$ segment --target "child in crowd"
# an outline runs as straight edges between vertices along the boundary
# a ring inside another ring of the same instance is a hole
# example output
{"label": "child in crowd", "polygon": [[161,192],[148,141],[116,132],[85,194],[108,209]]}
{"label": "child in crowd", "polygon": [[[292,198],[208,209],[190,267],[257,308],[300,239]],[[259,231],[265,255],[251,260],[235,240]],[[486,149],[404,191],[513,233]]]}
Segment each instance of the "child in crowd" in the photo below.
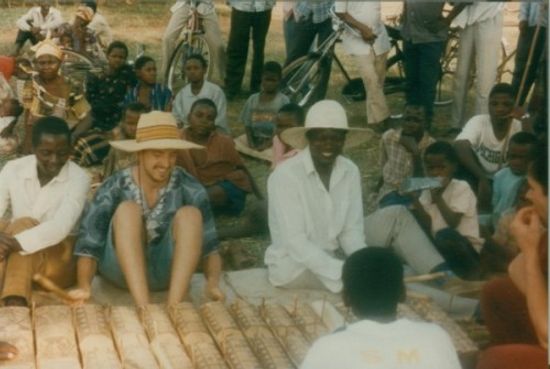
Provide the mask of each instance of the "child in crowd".
{"label": "child in crowd", "polygon": [[280,84],[282,77],[282,68],[280,64],[274,61],[266,62],[263,68],[261,82],[261,91],[250,96],[242,109],[239,120],[243,123],[245,127],[248,146],[253,149],[263,151],[271,146],[273,137],[275,132],[275,126],[274,119],[277,113],[282,106],[290,102],[287,96],[286,96],[279,91]]}
{"label": "child in crowd", "polygon": [[398,129],[389,129],[382,136],[380,144],[380,163],[382,170],[382,176],[378,195],[379,207],[401,204],[405,205],[411,202],[409,198],[401,195],[397,192],[403,180],[411,176],[418,177],[423,176],[422,160],[421,157],[426,147],[436,141],[423,129],[426,125],[426,117],[424,107],[413,105],[408,105],[405,109],[403,126]]}
{"label": "child in crowd", "polygon": [[85,167],[101,163],[111,149],[108,140],[111,132],[121,120],[124,99],[129,89],[135,85],[135,74],[131,67],[126,64],[128,49],[126,45],[119,41],[115,41],[107,48],[107,57],[108,63],[105,69],[98,73],[90,73],[86,80],[86,98],[91,105],[91,124],[80,128],[79,132],[75,132],[73,136],[79,136],[75,145],[73,159],[78,165]]}
{"label": "child in crowd", "polygon": [[451,270],[464,279],[476,279],[479,272],[479,256],[483,243],[479,235],[479,227],[476,208],[477,200],[467,182],[459,180],[453,178],[458,162],[457,154],[451,144],[439,140],[427,147],[424,154],[424,164],[426,176],[441,178],[442,187],[423,191],[418,199],[413,200],[412,210],[421,226],[432,235],[436,247],[445,260]]}
{"label": "child in crowd", "polygon": [[134,66],[136,76],[138,80],[136,86],[127,93],[125,100],[125,105],[135,102],[139,102],[145,105],[150,110],[171,111],[172,95],[171,91],[165,86],[157,83],[157,71],[154,59],[148,56],[141,56],[135,61]]}
{"label": "child in crowd", "polygon": [[[111,132],[111,140],[116,141],[130,139],[135,139],[137,124],[141,115],[149,110],[142,103],[132,103],[127,106],[125,110],[121,121],[118,127],[114,128]],[[110,150],[104,161],[103,176],[102,174],[103,180],[115,172],[128,167],[136,163],[136,157],[135,153],[127,152],[120,150]]]}
{"label": "child in crowd", "polygon": [[508,166],[502,169],[495,174],[493,183],[492,210],[492,225],[496,226],[502,214],[512,207],[516,199],[519,187],[526,177],[528,167],[534,159],[534,151],[537,143],[537,139],[533,134],[526,132],[520,132],[513,135],[510,139],[507,155],[507,162]]}
{"label": "child in crowd", "polygon": [[272,164],[271,168],[272,170],[287,159],[297,154],[299,150],[292,147],[282,141],[281,136],[282,132],[289,128],[300,126],[304,126],[305,117],[305,113],[302,107],[294,103],[289,103],[284,105],[283,105],[275,117],[274,122],[276,127],[272,142]]}
{"label": "child in crowd", "polygon": [[216,128],[223,133],[229,134],[230,132],[226,117],[227,104],[225,95],[222,89],[217,85],[205,79],[207,68],[207,63],[203,56],[198,54],[188,56],[184,64],[185,75],[189,82],[175,97],[173,105],[173,114],[180,126],[186,127],[189,125],[188,118],[191,108],[195,101],[205,98],[212,100],[216,104],[217,116],[215,122]]}
{"label": "child in crowd", "polygon": [[19,117],[23,111],[23,109],[17,99],[11,98],[7,98],[2,101],[2,105],[0,107],[0,169],[9,160],[15,158],[16,153],[19,141],[14,131],[15,126]]}
{"label": "child in crowd", "polygon": [[513,119],[512,114],[514,106],[514,92],[510,84],[500,83],[494,86],[489,95],[489,114],[476,115],[468,121],[459,135],[455,139],[455,148],[459,158],[460,166],[457,177],[467,181],[476,193],[479,200],[479,209],[486,213],[490,213],[492,194],[492,188],[491,181],[495,173],[503,167],[506,161],[506,152],[511,136],[523,129],[520,121]]}
{"label": "child in crowd", "polygon": [[244,208],[247,193],[253,190],[252,184],[241,159],[234,146],[233,140],[229,137],[216,131],[215,121],[217,112],[215,103],[209,99],[202,98],[193,102],[187,119],[189,126],[182,131],[182,139],[204,146],[206,150],[183,150],[179,153],[177,164],[185,169],[206,187],[212,208],[215,212],[219,212],[231,215],[239,215]]}

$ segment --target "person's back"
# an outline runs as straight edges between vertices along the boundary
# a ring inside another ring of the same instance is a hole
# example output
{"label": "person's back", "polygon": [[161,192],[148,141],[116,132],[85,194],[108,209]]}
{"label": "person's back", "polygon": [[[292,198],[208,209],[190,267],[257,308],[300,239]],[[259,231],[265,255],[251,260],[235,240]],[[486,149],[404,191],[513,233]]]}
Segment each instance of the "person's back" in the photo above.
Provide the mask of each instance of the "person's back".
{"label": "person's back", "polygon": [[309,351],[300,368],[307,369],[343,368],[348,369],[406,369],[460,369],[458,357],[449,336],[443,329],[432,323],[419,322],[396,318],[398,303],[405,298],[405,287],[403,281],[403,267],[397,255],[389,249],[371,246],[357,251],[350,255],[343,265],[342,277],[344,302],[360,320],[330,335],[320,338]]}

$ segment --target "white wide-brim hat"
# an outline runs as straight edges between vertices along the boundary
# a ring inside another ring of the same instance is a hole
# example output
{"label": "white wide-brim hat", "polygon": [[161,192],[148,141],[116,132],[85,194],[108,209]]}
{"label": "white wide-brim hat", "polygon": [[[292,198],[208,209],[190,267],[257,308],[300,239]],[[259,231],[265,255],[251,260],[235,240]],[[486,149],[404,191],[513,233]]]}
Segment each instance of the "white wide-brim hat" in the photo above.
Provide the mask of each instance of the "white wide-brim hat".
{"label": "white wide-brim hat", "polygon": [[306,137],[306,132],[313,129],[335,129],[348,131],[344,148],[350,148],[359,145],[367,140],[372,133],[370,130],[359,128],[349,128],[346,113],[341,104],[333,100],[323,100],[312,105],[307,114],[304,127],[295,127],[287,129],[281,133],[281,137],[284,142],[293,147],[299,149],[305,148],[308,144]]}
{"label": "white wide-brim hat", "polygon": [[204,147],[200,145],[181,139],[179,130],[178,130],[175,118],[170,113],[158,111],[151,111],[153,112],[141,114],[137,125],[136,134],[136,139],[132,140],[125,140],[109,141],[110,145],[117,149],[128,152],[135,152],[145,150],[174,150],[197,149],[203,149]]}

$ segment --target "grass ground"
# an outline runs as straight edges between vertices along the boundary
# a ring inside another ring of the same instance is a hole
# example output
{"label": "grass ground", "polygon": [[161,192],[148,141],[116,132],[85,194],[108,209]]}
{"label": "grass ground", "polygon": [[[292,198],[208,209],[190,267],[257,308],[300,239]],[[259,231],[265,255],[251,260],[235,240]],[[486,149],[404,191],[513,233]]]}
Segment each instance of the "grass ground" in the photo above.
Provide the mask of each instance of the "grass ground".
{"label": "grass ground", "polygon": [[[172,1],[156,3],[136,3],[130,6],[122,2],[100,5],[99,11],[105,16],[112,26],[115,38],[126,42],[130,48],[130,58],[133,58],[140,44],[145,45],[146,53],[158,59],[162,34],[170,15],[169,11]],[[363,197],[367,206],[375,185],[379,177],[378,152],[379,135],[373,135],[366,143],[346,153],[360,168],[363,178]],[[334,65],[327,97],[341,102],[346,108],[351,126],[360,127],[366,123],[364,102],[346,102],[340,93],[345,81],[341,72]],[[278,4],[273,13],[272,21],[266,44],[265,59],[284,62],[285,49],[282,32],[281,4]],[[27,10],[24,6],[8,8],[0,8],[0,55],[7,54],[10,50],[16,35],[15,20]],[[518,4],[507,4],[504,34],[508,42],[509,49],[513,49],[517,38],[515,30]],[[263,252],[269,241],[268,236],[240,240],[250,251],[258,266],[262,264]],[[245,101],[245,96],[230,103],[228,107],[228,120],[235,136],[243,133],[243,128],[238,122],[238,115]],[[265,163],[250,159],[244,159],[264,193],[266,180],[269,173],[269,166]],[[436,108],[434,126],[436,136],[447,128],[447,121],[450,115],[450,106]],[[216,0],[220,24],[225,40],[227,40],[230,20],[230,8]],[[388,103],[393,113],[401,112],[405,103],[403,94],[397,93],[388,96]],[[336,51],[352,77],[358,76],[357,70],[339,45]],[[399,14],[401,2],[383,2],[383,15]],[[65,19],[69,19],[74,11],[75,5],[63,5],[59,7]],[[218,222],[225,226],[231,226],[236,220],[222,217]],[[450,79],[444,87],[448,93],[452,87]],[[243,87],[248,86],[248,81],[244,80]]]}

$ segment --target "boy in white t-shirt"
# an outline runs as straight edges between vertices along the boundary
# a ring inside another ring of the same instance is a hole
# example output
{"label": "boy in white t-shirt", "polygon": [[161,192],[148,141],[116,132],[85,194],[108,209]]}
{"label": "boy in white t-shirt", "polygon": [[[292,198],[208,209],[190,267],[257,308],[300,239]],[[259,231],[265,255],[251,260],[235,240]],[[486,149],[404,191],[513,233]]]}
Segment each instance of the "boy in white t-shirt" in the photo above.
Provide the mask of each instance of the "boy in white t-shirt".
{"label": "boy in white t-shirt", "polygon": [[432,235],[436,249],[443,257],[451,270],[463,279],[476,279],[479,275],[479,253],[483,246],[483,240],[479,234],[479,226],[476,206],[477,200],[475,195],[466,181],[452,179],[458,160],[455,150],[450,143],[439,141],[425,148],[424,161],[425,172],[427,176],[440,178],[442,182],[442,187],[423,191],[418,200],[413,203],[413,212],[422,227]]}
{"label": "boy in white t-shirt", "polygon": [[440,327],[433,323],[412,321],[405,318],[397,319],[396,315],[398,302],[405,298],[405,287],[403,283],[403,268],[399,259],[391,250],[379,247],[367,247],[359,250],[350,255],[344,263],[342,276],[344,302],[360,320],[316,341],[307,354],[300,369],[333,369],[337,368],[358,369],[457,369],[461,367],[453,344],[448,334]]}
{"label": "boy in white t-shirt", "polygon": [[456,137],[454,145],[458,155],[460,166],[457,177],[467,180],[477,194],[480,209],[489,212],[491,207],[491,197],[492,189],[491,182],[493,175],[506,164],[506,153],[510,137],[516,133],[522,130],[521,122],[512,118],[512,113],[514,105],[514,93],[510,84],[500,83],[494,86],[489,95],[489,115],[476,115],[468,121],[460,134]]}

